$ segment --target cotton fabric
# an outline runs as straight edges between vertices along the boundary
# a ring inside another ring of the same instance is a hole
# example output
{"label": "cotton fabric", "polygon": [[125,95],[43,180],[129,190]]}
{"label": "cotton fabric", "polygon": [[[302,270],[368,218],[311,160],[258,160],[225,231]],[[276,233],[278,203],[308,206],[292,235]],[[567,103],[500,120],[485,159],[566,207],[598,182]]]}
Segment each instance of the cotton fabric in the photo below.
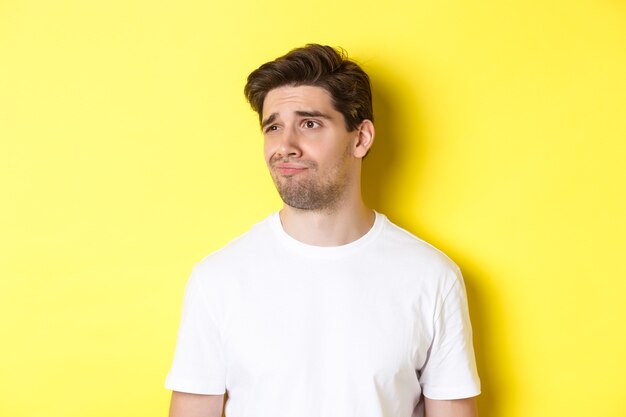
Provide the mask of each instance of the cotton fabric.
{"label": "cotton fabric", "polygon": [[475,365],[471,331],[464,284],[458,267],[440,251],[390,222],[384,215],[377,213],[373,227],[361,238],[344,246],[322,247],[307,245],[292,238],[283,230],[278,213],[274,213],[242,236],[205,258],[195,266],[187,284],[174,362],[166,380],[166,387],[177,391],[200,394],[228,394],[225,411],[226,417],[423,417],[423,395],[433,399],[456,399],[479,395],[480,384]]}

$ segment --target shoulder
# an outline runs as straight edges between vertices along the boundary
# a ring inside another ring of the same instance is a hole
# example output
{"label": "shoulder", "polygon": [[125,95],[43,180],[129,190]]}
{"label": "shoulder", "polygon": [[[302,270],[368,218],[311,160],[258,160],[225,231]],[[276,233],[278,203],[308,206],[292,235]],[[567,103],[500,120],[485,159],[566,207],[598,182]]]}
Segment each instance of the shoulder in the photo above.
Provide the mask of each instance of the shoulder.
{"label": "shoulder", "polygon": [[433,271],[450,272],[457,273],[459,269],[455,262],[442,251],[436,247],[395,224],[384,216],[384,226],[380,240],[381,250],[386,252],[395,254],[398,259],[405,259],[410,262],[419,263],[422,268],[426,268]]}
{"label": "shoulder", "polygon": [[411,285],[418,285],[420,289],[419,293],[427,297],[434,298],[444,297],[455,286],[464,287],[461,271],[455,262],[443,252],[431,244],[393,223],[385,217],[383,230],[377,242],[375,250],[375,256],[380,258],[394,275]]}
{"label": "shoulder", "polygon": [[272,226],[271,224],[275,214],[272,214],[254,225],[246,232],[230,241],[223,247],[209,254],[195,264],[193,270],[196,277],[216,276],[222,275],[214,272],[226,271],[231,271],[249,264],[253,263],[255,258],[262,256],[273,236]]}

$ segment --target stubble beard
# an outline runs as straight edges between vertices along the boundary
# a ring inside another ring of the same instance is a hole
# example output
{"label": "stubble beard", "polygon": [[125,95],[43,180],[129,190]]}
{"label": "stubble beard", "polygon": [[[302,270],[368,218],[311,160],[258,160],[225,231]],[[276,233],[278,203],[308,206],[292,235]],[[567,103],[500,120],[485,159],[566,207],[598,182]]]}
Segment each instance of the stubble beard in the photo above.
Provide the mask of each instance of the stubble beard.
{"label": "stubble beard", "polygon": [[[302,174],[297,174],[293,176],[282,176],[271,170],[271,174],[278,192],[281,198],[285,204],[296,209],[312,211],[334,211],[343,199],[348,182],[347,172],[343,166],[344,158],[340,162],[329,174],[327,179],[320,179],[316,177],[318,167],[316,163],[312,161],[297,161],[307,166],[306,178],[296,178]],[[272,167],[279,162],[290,162],[282,158],[271,162]]]}

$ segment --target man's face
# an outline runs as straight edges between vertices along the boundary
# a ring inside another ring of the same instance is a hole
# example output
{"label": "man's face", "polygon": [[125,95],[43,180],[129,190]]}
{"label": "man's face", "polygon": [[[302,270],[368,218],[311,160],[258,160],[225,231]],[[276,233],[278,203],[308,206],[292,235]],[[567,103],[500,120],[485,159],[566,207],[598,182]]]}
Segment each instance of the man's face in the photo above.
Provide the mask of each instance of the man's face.
{"label": "man's face", "polygon": [[329,93],[323,88],[311,86],[285,86],[270,91],[264,101],[262,123],[265,159],[279,193],[285,204],[295,208],[307,210],[332,210],[341,200],[348,188],[354,185],[354,165],[357,159],[351,154],[356,132],[347,132],[343,115],[334,109]]}

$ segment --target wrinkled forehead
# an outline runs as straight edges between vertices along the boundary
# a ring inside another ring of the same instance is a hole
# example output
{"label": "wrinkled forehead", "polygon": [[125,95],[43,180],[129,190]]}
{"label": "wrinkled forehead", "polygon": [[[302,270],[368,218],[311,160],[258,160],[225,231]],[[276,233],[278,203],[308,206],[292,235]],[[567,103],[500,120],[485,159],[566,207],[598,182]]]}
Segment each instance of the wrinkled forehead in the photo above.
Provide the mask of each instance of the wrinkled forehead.
{"label": "wrinkled forehead", "polygon": [[261,120],[265,120],[272,115],[275,117],[284,117],[304,112],[313,113],[320,113],[337,116],[341,114],[335,108],[330,92],[321,87],[304,85],[298,86],[284,86],[273,89],[269,91],[264,99]]}
{"label": "wrinkled forehead", "polygon": [[266,112],[268,107],[276,107],[288,105],[295,106],[332,106],[332,98],[328,91],[321,87],[305,85],[299,86],[283,86],[270,90],[266,95],[263,104],[263,111]]}

